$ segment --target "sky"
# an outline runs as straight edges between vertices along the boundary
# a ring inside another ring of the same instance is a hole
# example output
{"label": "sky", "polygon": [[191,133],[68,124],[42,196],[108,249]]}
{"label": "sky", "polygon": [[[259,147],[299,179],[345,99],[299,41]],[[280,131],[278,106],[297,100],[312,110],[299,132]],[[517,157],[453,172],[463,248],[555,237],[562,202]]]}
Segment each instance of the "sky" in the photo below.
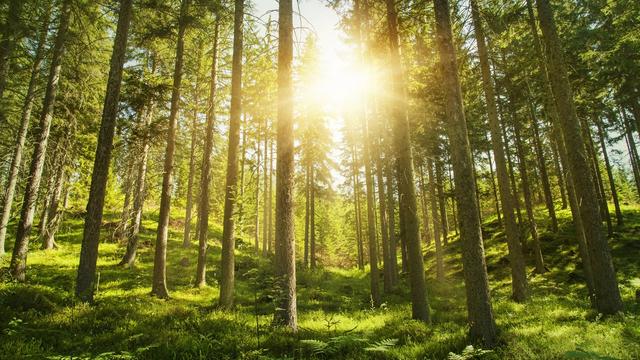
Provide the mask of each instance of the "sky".
{"label": "sky", "polygon": [[[317,47],[318,61],[318,67],[317,82],[313,96],[321,97],[327,105],[328,111],[325,118],[331,131],[334,144],[340,144],[343,138],[342,131],[344,127],[344,122],[340,108],[354,88],[354,78],[351,67],[353,63],[353,52],[345,42],[345,35],[339,28],[339,16],[334,10],[324,5],[322,0],[294,0],[294,16],[295,40],[294,57],[300,57],[303,47],[304,40],[310,35],[315,35]],[[254,0],[252,13],[266,22],[271,15],[273,21],[277,19],[278,2],[274,0]],[[332,171],[334,188],[344,180],[339,171],[336,169]],[[339,162],[340,155],[339,146],[334,146],[330,156],[334,161]]]}

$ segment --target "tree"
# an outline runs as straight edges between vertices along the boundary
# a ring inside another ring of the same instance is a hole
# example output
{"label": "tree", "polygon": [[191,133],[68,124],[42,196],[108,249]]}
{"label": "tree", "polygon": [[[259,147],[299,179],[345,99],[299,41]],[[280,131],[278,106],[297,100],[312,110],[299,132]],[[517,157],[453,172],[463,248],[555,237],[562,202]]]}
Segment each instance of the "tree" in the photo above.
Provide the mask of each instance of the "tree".
{"label": "tree", "polygon": [[[5,251],[5,243],[7,228],[11,213],[16,188],[18,181],[18,177],[22,162],[22,158],[25,148],[25,143],[27,136],[31,118],[31,114],[35,100],[38,80],[41,68],[45,55],[45,47],[49,28],[52,4],[48,3],[42,17],[42,22],[38,37],[38,42],[31,68],[30,78],[21,113],[20,123],[20,127],[7,181],[2,208],[2,212],[0,219],[0,256],[4,255]],[[0,76],[2,76],[2,66],[7,66],[0,63]],[[20,1],[13,1],[12,3],[20,3]]]}
{"label": "tree", "polygon": [[238,152],[240,136],[240,123],[242,111],[242,70],[243,36],[244,0],[235,0],[232,71],[230,119],[225,192],[225,198],[223,226],[220,294],[219,305],[224,308],[229,308],[233,306],[234,299],[235,265],[234,210],[237,202],[238,164]]}
{"label": "tree", "polygon": [[435,13],[437,30],[437,42],[443,76],[443,85],[445,97],[445,111],[447,119],[447,127],[450,144],[451,159],[455,176],[455,192],[460,222],[460,237],[462,244],[462,258],[468,316],[471,338],[482,341],[485,345],[490,347],[496,344],[497,336],[490,296],[479,217],[474,189],[476,185],[474,180],[470,148],[459,80],[457,72],[458,67],[453,45],[449,6],[448,0],[434,0]]}
{"label": "tree", "polygon": [[545,45],[547,66],[551,75],[550,80],[559,115],[559,121],[568,155],[568,164],[571,171],[575,192],[579,206],[593,274],[596,309],[605,314],[612,314],[622,310],[623,306],[620,295],[607,239],[603,237],[601,232],[602,224],[594,186],[586,156],[584,142],[580,128],[580,123],[575,108],[571,86],[569,82],[552,10],[548,0],[536,0],[539,19]]}
{"label": "tree", "polygon": [[293,8],[291,0],[279,0],[278,73],[277,158],[276,183],[275,248],[275,265],[280,293],[278,299],[278,308],[274,315],[274,323],[282,325],[286,325],[295,332],[297,328],[297,313],[295,251],[294,216],[293,212],[294,190],[293,176],[294,172],[294,144],[293,121],[293,88],[292,73],[293,47]]}
{"label": "tree", "polygon": [[492,142],[496,165],[496,169],[500,194],[500,200],[503,206],[503,211],[512,277],[512,296],[515,301],[522,302],[527,298],[527,289],[526,270],[520,242],[518,226],[514,217],[514,198],[509,182],[504,150],[504,146],[501,135],[494,89],[489,64],[488,54],[483,27],[481,21],[479,11],[476,0],[470,0],[472,16],[482,76],[482,80]]}
{"label": "tree", "polygon": [[19,282],[24,282],[26,278],[26,263],[30,233],[32,229],[36,202],[42,176],[53,115],[62,65],[62,60],[65,49],[71,14],[71,0],[65,0],[61,5],[58,29],[54,42],[47,84],[38,126],[35,130],[37,139],[32,156],[28,180],[26,187],[12,255],[10,266],[11,275]]}
{"label": "tree", "polygon": [[118,21],[112,54],[107,91],[104,102],[102,118],[91,183],[90,193],[87,207],[77,280],[76,291],[76,296],[83,301],[93,301],[94,281],[98,254],[99,238],[103,212],[105,193],[118,108],[122,75],[126,52],[128,32],[132,14],[132,0],[121,0]]}
{"label": "tree", "polygon": [[182,0],[180,10],[178,25],[178,30],[174,71],[170,111],[168,122],[167,141],[164,164],[159,218],[155,246],[154,267],[151,293],[159,298],[168,298],[169,294],[167,289],[166,274],[166,256],[171,200],[171,195],[173,184],[173,173],[175,150],[177,120],[180,103],[181,85],[183,72],[184,38],[188,23],[188,14],[191,0]]}
{"label": "tree", "polygon": [[206,260],[210,204],[209,206],[211,175],[211,155],[213,148],[213,140],[215,121],[215,106],[216,90],[218,58],[218,48],[220,21],[220,16],[216,11],[216,18],[214,28],[212,51],[212,59],[210,75],[209,94],[207,102],[207,115],[206,129],[201,171],[202,171],[200,182],[200,200],[198,208],[199,227],[198,236],[199,245],[198,252],[198,258],[195,287],[204,287],[206,284]]}
{"label": "tree", "polygon": [[404,235],[407,248],[407,255],[409,263],[409,274],[412,297],[412,318],[430,323],[430,317],[424,273],[424,266],[419,231],[419,220],[417,216],[417,207],[413,166],[413,157],[410,145],[410,140],[409,124],[406,109],[406,100],[404,79],[401,65],[399,44],[397,11],[393,0],[387,0],[386,4],[391,66],[391,77],[393,96],[391,107],[394,150],[396,165],[396,174],[399,197],[399,212],[403,220],[405,230]]}

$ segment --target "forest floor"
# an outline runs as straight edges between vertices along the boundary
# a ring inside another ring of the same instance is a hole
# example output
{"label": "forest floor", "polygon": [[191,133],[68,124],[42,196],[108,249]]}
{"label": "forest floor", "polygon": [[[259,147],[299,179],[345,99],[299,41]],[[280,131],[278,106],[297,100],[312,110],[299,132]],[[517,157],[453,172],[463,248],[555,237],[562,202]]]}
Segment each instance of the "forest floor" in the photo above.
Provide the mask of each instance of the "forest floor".
{"label": "forest floor", "polygon": [[[151,280],[156,214],[148,213],[145,218],[137,266],[133,269],[123,269],[116,266],[123,252],[123,246],[110,242],[101,243],[99,264],[100,280],[95,304],[91,306],[75,302],[73,295],[83,225],[81,217],[68,216],[57,238],[59,250],[43,251],[35,241],[29,254],[28,285],[12,284],[4,274],[0,289],[0,358],[103,359],[254,359],[311,358],[342,359],[442,359],[462,352],[468,346],[464,289],[462,282],[458,240],[452,235],[446,248],[447,280],[443,283],[435,282],[432,246],[426,254],[429,297],[434,325],[428,326],[410,319],[410,307],[406,275],[395,292],[384,296],[385,305],[372,310],[368,290],[369,282],[367,272],[329,268],[298,272],[298,310],[300,331],[296,334],[271,326],[273,307],[270,260],[256,259],[250,243],[239,241],[237,254],[236,311],[220,312],[214,306],[218,296],[216,279],[219,272],[219,228],[212,226],[210,238],[216,239],[209,252],[208,288],[194,289],[196,244],[186,249],[181,246],[182,232],[178,223],[171,229],[168,257],[168,277],[171,299],[167,301],[149,297]],[[640,307],[635,298],[635,291],[640,288],[640,208],[627,206],[624,210],[626,225],[610,240],[625,307],[625,314],[603,318],[590,309],[580,268],[568,211],[559,211],[561,229],[558,234],[546,233],[541,209],[541,241],[549,272],[543,275],[529,274],[531,298],[520,305],[510,300],[510,278],[504,238],[495,220],[485,222],[483,228],[495,315],[500,332],[501,346],[477,358],[510,359],[612,358],[621,359],[640,359]],[[1,259],[5,269],[11,255]],[[111,229],[106,228],[104,238],[108,239]],[[459,358],[475,358],[470,353]]]}

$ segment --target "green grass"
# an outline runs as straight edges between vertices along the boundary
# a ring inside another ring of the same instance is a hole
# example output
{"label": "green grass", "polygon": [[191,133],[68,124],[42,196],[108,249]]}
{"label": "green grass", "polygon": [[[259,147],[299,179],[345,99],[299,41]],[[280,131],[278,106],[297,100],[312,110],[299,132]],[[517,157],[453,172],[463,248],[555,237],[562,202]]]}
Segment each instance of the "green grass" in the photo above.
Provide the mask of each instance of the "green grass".
{"label": "green grass", "polygon": [[[220,227],[211,227],[207,275],[209,287],[194,290],[196,246],[186,249],[181,246],[182,231],[180,224],[173,224],[168,252],[168,275],[171,300],[165,301],[149,296],[151,280],[156,213],[145,216],[137,266],[133,270],[116,267],[124,248],[117,243],[101,243],[99,264],[100,282],[95,304],[91,306],[74,301],[73,292],[83,223],[79,217],[70,217],[64,223],[57,238],[60,249],[52,251],[39,250],[39,244],[32,244],[28,260],[28,285],[14,284],[4,275],[0,290],[0,359],[48,358],[237,359],[323,358],[334,359],[443,359],[451,352],[460,354],[468,344],[464,295],[458,240],[452,237],[446,251],[447,281],[436,283],[433,247],[425,253],[430,303],[434,322],[430,327],[411,319],[406,276],[394,293],[384,295],[385,306],[372,310],[368,290],[369,281],[366,273],[353,269],[326,268],[315,272],[303,271],[298,272],[298,310],[300,331],[296,334],[270,326],[273,312],[270,259],[254,259],[250,242],[238,241],[236,309],[232,312],[222,312],[215,309],[218,291]],[[498,229],[495,219],[487,219],[483,228],[495,315],[500,332],[500,346],[484,358],[511,359],[562,359],[578,349],[586,354],[624,359],[640,359],[640,307],[635,301],[635,292],[640,286],[640,209],[628,206],[625,210],[626,227],[617,230],[610,241],[625,306],[625,314],[604,318],[590,310],[568,212],[559,211],[561,229],[558,235],[545,232],[544,214],[540,208],[540,229],[544,256],[550,273],[535,276],[530,265],[531,299],[522,305],[510,301],[510,279],[503,234]],[[10,256],[2,258],[2,267],[6,268]],[[109,239],[109,229],[105,229],[104,238]]]}

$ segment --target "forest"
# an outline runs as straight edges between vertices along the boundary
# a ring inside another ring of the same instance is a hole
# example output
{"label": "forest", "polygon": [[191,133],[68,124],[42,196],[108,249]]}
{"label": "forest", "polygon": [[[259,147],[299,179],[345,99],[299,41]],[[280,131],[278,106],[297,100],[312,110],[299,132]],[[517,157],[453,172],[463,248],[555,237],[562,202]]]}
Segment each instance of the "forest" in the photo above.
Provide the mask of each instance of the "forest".
{"label": "forest", "polygon": [[629,0],[0,0],[0,359],[640,359],[640,1]]}

